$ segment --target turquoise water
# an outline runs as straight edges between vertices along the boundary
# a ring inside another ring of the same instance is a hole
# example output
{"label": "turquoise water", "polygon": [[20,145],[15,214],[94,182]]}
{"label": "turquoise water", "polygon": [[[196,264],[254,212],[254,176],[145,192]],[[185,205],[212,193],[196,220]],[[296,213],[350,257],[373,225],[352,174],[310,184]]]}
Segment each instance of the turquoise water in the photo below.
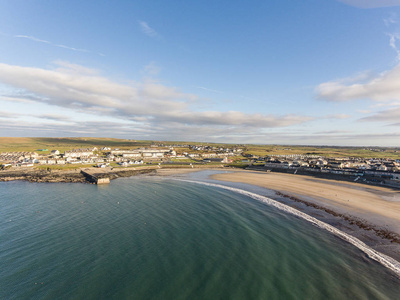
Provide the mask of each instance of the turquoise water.
{"label": "turquoise water", "polygon": [[0,217],[0,299],[399,299],[400,280],[390,271],[353,246],[305,221],[243,195],[219,188],[153,177],[136,177],[116,180],[106,186],[79,184],[43,184],[20,182],[0,183],[1,212]]}

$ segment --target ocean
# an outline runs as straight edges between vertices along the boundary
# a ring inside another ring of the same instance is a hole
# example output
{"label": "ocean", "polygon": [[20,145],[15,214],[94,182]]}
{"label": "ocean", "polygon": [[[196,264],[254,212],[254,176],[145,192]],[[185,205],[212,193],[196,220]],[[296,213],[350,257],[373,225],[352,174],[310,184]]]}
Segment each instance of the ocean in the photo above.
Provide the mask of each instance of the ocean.
{"label": "ocean", "polygon": [[0,183],[1,212],[0,217],[0,299],[398,299],[400,294],[400,279],[390,270],[350,243],[304,219],[243,193],[218,187],[160,177],[139,176],[114,180],[111,184],[102,186],[73,183],[31,183],[19,181]]}

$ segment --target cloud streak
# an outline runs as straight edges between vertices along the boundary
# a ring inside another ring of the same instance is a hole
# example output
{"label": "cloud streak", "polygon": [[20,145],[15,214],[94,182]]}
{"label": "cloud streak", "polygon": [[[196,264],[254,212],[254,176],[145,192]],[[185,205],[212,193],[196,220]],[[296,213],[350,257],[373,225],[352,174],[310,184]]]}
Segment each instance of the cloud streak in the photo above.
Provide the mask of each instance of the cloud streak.
{"label": "cloud streak", "polygon": [[224,92],[212,89],[206,88],[207,87],[196,86],[195,88],[203,90],[210,92],[221,94]]}
{"label": "cloud streak", "polygon": [[[47,44],[52,46],[69,50],[86,53],[92,53],[94,52],[85,49],[77,48],[68,46],[61,44],[54,43],[49,41],[37,38],[33,36],[23,35],[15,35],[12,37],[17,38],[27,39],[35,42]],[[96,53],[101,56],[105,56],[105,55],[101,53]]]}
{"label": "cloud streak", "polygon": [[400,118],[400,107],[396,107],[398,108],[392,108],[374,113],[373,115],[361,118],[360,121],[364,121],[383,122],[399,122]]}
{"label": "cloud streak", "polygon": [[138,22],[143,33],[144,33],[150,37],[157,37],[158,35],[158,34],[154,29],[149,26],[147,22],[142,21],[138,21]]}

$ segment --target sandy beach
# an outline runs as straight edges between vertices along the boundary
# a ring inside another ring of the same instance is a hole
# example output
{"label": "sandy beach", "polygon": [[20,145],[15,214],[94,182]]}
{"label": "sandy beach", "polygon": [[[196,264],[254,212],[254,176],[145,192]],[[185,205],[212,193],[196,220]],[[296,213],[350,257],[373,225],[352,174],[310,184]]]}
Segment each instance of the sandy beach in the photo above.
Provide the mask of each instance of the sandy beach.
{"label": "sandy beach", "polygon": [[[216,174],[210,175],[210,179],[221,182],[242,183],[264,188],[275,192],[273,197],[268,191],[268,197],[303,212],[337,228],[359,239],[372,248],[395,259],[400,262],[400,190],[384,187],[369,185],[353,182],[319,178],[311,176],[280,173],[255,171],[235,169],[219,169]],[[183,169],[157,169],[157,175],[184,178],[191,174],[184,174],[202,170],[182,168]]]}
{"label": "sandy beach", "polygon": [[221,174],[216,174],[211,176],[212,179],[232,182],[237,182],[250,184],[270,189],[317,205],[334,211],[341,214],[352,216],[356,218],[364,220],[371,224],[387,229],[395,233],[400,234],[400,191],[384,187],[370,186],[358,183],[347,182],[334,180],[321,179],[309,176],[277,173],[266,173],[247,171],[235,171]]}

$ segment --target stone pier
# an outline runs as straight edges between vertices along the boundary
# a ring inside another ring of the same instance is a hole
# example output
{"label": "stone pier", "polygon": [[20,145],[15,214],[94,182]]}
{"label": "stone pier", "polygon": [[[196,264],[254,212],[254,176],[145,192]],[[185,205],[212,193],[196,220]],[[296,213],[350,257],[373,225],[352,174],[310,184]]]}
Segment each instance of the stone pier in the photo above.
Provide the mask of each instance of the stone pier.
{"label": "stone pier", "polygon": [[104,177],[104,174],[106,173],[95,171],[97,172],[94,172],[90,170],[81,170],[81,173],[85,176],[86,180],[92,183],[99,184],[106,184],[110,183],[110,178],[108,177]]}

